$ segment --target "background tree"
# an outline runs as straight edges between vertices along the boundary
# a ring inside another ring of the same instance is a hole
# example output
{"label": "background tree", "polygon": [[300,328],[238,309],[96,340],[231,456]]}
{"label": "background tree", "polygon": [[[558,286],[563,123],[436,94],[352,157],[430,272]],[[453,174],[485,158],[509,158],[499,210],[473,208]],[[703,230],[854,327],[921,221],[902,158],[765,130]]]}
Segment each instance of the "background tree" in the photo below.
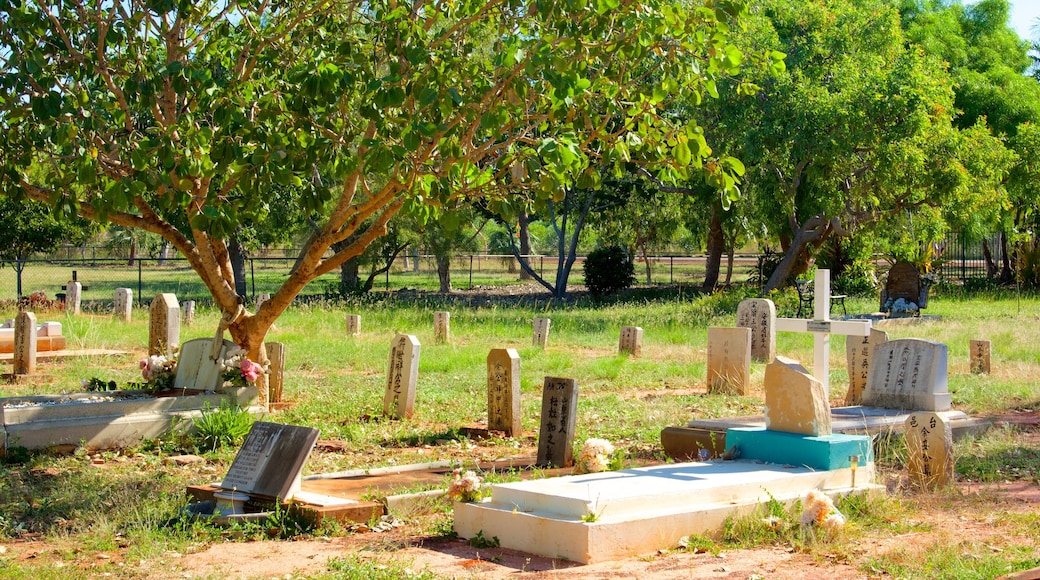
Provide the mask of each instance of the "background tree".
{"label": "background tree", "polygon": [[89,223],[79,219],[58,219],[44,203],[29,201],[17,201],[0,195],[0,221],[3,225],[0,229],[0,260],[12,260],[16,275],[17,296],[21,298],[23,294],[23,284],[22,275],[26,265],[25,261],[38,253],[50,252],[64,244],[80,244],[91,235],[92,229]]}

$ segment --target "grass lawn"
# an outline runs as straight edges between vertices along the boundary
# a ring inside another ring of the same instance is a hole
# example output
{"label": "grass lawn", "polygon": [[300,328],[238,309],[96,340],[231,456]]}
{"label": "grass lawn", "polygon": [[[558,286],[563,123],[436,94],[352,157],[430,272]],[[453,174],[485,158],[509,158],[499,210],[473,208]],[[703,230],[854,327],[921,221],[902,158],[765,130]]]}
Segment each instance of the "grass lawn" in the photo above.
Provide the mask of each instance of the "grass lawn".
{"label": "grass lawn", "polygon": [[[706,335],[708,326],[734,326],[737,303],[755,292],[738,288],[717,294],[636,292],[624,300],[598,305],[582,300],[571,304],[535,298],[516,306],[497,299],[456,301],[434,296],[394,300],[378,295],[362,301],[300,304],[285,313],[267,339],[287,345],[285,398],[294,404],[271,420],[320,428],[322,438],[349,442],[347,452],[316,451],[305,466],[305,474],[445,459],[498,458],[533,452],[543,378],[551,375],[578,379],[577,442],[593,436],[608,439],[634,459],[666,461],[660,449],[659,430],[694,419],[761,413],[764,364],[752,363],[752,393],[744,397],[705,394]],[[11,457],[0,468],[0,546],[29,536],[60,543],[72,563],[89,551],[118,550],[126,561],[147,560],[166,551],[227,540],[227,532],[177,517],[185,484],[218,480],[229,466],[235,449],[206,450],[189,440],[151,441],[137,450],[93,453],[83,449],[70,456]],[[892,338],[915,337],[947,343],[949,350],[949,385],[956,408],[984,416],[1040,408],[1040,297],[1010,294],[970,295],[935,291],[926,313],[939,319],[884,328]],[[132,324],[117,323],[105,315],[37,314],[37,319],[62,321],[70,348],[109,348],[135,351],[130,356],[77,358],[41,363],[39,372],[51,378],[2,386],[5,396],[79,391],[80,380],[96,377],[122,384],[139,380],[138,365],[148,338],[147,310],[137,309]],[[1037,535],[1010,535],[984,562],[935,550],[916,562],[885,553],[856,557],[857,566],[901,577],[968,577],[947,564],[980,570],[971,577],[990,577],[985,570],[1021,569],[1040,564],[1023,549],[1037,544]],[[486,357],[491,348],[516,348],[521,356],[523,437],[473,442],[461,435],[461,428],[486,424]],[[1012,428],[956,444],[958,478],[976,481],[1013,480],[1038,484],[1040,453],[1025,446],[1022,434]],[[914,497],[900,492],[870,505],[851,506],[852,536],[814,542],[795,536],[733,531],[727,536],[703,540],[728,549],[776,541],[809,551],[832,550],[841,543],[892,532],[895,524],[883,511],[910,519],[926,517]],[[414,334],[422,345],[414,418],[402,421],[379,421],[391,339],[398,333]],[[848,385],[843,338],[831,339],[831,400],[838,406]],[[812,339],[810,335],[779,333],[776,352],[812,366]],[[969,373],[968,342],[975,338],[993,341],[993,373],[983,376]],[[443,506],[415,519],[415,533],[436,536],[450,531],[450,512]],[[629,325],[644,328],[642,357],[617,354],[619,328]],[[220,314],[204,307],[197,310],[195,326],[181,329],[181,340],[211,336]],[[531,323],[539,316],[551,317],[552,327],[546,350],[531,347]],[[0,577],[44,577],[0,551]],[[434,343],[433,312],[451,311],[451,343]],[[183,452],[201,453],[207,460],[202,468],[172,468],[163,458]],[[793,316],[798,301],[793,290],[774,296],[780,316]],[[881,472],[901,473],[903,459],[897,449],[881,455]],[[362,315],[362,337],[349,339],[345,333],[346,314]],[[872,312],[878,308],[874,298],[849,298],[848,312]],[[115,577],[135,577],[129,567],[102,567]],[[1033,515],[1014,525],[1038,527],[1040,514]],[[342,535],[343,529],[321,529],[308,533]],[[106,469],[95,469],[99,456]],[[332,572],[330,577],[355,577]]]}

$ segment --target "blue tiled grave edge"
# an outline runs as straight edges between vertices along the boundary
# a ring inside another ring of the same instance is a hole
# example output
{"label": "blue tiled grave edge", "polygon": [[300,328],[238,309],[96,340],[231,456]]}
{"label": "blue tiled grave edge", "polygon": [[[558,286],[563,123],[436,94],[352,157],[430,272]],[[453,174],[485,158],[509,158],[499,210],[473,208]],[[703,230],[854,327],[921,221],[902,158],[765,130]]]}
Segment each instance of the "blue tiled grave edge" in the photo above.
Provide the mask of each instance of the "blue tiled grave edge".
{"label": "blue tiled grave edge", "polygon": [[817,470],[832,470],[850,467],[850,456],[859,456],[859,466],[873,461],[872,438],[864,435],[833,434],[826,436],[814,436],[753,428],[732,428],[727,430],[726,439],[727,448],[738,447],[740,459],[758,460],[771,463],[805,466]]}

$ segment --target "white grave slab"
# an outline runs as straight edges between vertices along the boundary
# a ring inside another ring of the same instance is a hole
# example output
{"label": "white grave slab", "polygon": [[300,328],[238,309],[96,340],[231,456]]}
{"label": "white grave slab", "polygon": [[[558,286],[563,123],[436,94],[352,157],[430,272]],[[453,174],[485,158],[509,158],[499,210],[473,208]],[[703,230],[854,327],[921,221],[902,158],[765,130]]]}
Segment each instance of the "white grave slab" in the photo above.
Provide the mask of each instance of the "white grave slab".
{"label": "white grave slab", "polygon": [[184,302],[182,312],[182,319],[185,326],[190,327],[194,323],[195,315],[195,300],[189,300]]}
{"label": "white grave slab", "polygon": [[361,334],[361,316],[354,314],[346,314],[346,335],[352,337],[359,337]]}
{"label": "white grave slab", "polygon": [[81,315],[82,291],[82,284],[77,281],[69,281],[66,285],[66,312],[72,315]]}
{"label": "white grave slab", "polygon": [[180,338],[180,306],[174,293],[160,293],[153,300],[150,307],[149,339],[148,350],[150,355],[160,355],[171,356],[179,346]]}

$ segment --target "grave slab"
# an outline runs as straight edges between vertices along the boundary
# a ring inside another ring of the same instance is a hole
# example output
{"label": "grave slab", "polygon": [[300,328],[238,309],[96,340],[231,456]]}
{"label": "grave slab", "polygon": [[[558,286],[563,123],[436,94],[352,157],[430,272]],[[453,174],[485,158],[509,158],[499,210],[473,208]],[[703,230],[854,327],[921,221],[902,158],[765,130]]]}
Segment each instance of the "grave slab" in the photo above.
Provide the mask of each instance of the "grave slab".
{"label": "grave slab", "polygon": [[520,374],[520,357],[516,349],[492,349],[487,357],[488,407],[488,429],[504,431],[509,438],[521,435]]}
{"label": "grave slab", "polygon": [[829,470],[850,467],[850,456],[857,456],[872,462],[872,444],[870,436],[837,434],[822,436],[813,436],[775,431],[759,428],[735,428],[727,431],[726,438],[727,449],[737,447],[741,459],[766,461],[807,467],[819,470]]}
{"label": "grave slab", "polygon": [[846,406],[853,406],[862,404],[862,396],[867,383],[870,365],[873,359],[874,351],[878,345],[888,341],[888,333],[871,327],[869,335],[864,337],[847,336],[846,341],[846,355],[849,380],[849,387],[844,401]]}
{"label": "grave slab", "polygon": [[684,536],[718,530],[729,516],[749,513],[771,498],[787,504],[804,497],[811,489],[834,495],[873,490],[873,463],[862,464],[853,489],[852,469],[824,471],[739,460],[672,464],[495,485],[490,498],[480,503],[455,503],[454,524],[459,537],[472,538],[479,533],[486,538],[498,537],[501,546],[543,556],[592,563],[633,556],[672,547]]}
{"label": "grave slab", "polygon": [[533,323],[532,346],[543,348],[546,347],[549,335],[551,324],[551,319],[539,317],[534,319]]}

